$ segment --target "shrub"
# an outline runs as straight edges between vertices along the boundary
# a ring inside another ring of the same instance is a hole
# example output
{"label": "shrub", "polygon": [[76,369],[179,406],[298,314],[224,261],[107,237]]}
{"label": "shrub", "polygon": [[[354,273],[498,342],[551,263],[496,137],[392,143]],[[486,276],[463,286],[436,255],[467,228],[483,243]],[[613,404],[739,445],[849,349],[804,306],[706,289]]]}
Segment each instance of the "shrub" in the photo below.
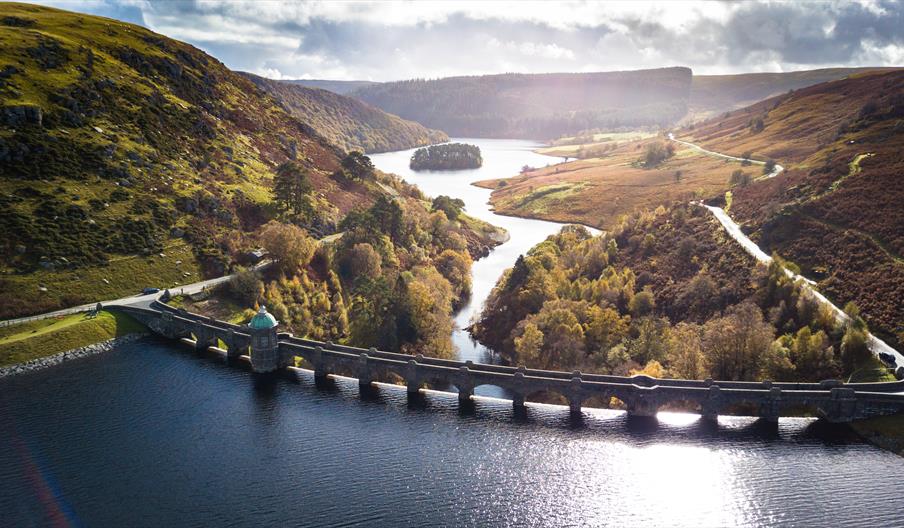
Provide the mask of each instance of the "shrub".
{"label": "shrub", "polygon": [[656,166],[670,157],[674,154],[674,146],[670,143],[667,144],[661,141],[657,141],[646,145],[641,163],[644,167],[649,168]]}
{"label": "shrub", "polygon": [[752,182],[752,178],[750,174],[745,172],[740,169],[736,169],[738,170],[733,171],[729,179],[729,185],[733,187],[734,186],[746,186]]}

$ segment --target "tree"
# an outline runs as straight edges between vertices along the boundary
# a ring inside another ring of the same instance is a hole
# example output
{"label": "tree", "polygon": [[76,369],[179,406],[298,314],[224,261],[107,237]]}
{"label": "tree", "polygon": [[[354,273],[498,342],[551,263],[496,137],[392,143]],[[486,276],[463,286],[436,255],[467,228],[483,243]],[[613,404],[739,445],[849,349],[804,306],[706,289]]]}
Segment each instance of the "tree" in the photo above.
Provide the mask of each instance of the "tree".
{"label": "tree", "polygon": [[628,351],[632,359],[641,364],[645,364],[653,360],[660,361],[665,358],[668,350],[669,326],[667,320],[650,316],[636,321],[635,327],[636,337],[629,339],[627,343]]}
{"label": "tree", "polygon": [[588,342],[588,348],[606,351],[621,342],[628,335],[629,318],[620,316],[617,311],[609,307],[604,308],[597,305],[592,305],[587,309],[586,335]]}
{"label": "tree", "polygon": [[436,211],[438,210],[443,211],[448,219],[453,221],[457,220],[465,206],[465,202],[462,200],[457,198],[453,199],[445,195],[435,197],[432,203],[432,210]]}
{"label": "tree", "polygon": [[868,346],[867,334],[865,330],[849,324],[842,339],[841,350],[841,356],[843,368],[846,374],[852,374],[860,365],[870,359],[872,354]]}
{"label": "tree", "polygon": [[471,295],[471,259],[467,253],[446,249],[434,261],[434,265],[441,275],[451,284],[454,296],[458,301],[462,301]]}
{"label": "tree", "polygon": [[753,152],[747,151],[741,155],[742,160],[741,162],[742,166],[747,166],[751,165],[751,161],[752,153]]}
{"label": "tree", "polygon": [[651,360],[641,369],[632,369],[629,374],[631,376],[643,375],[655,378],[663,378],[665,375],[665,370],[662,366],[659,361]]}
{"label": "tree", "polygon": [[543,346],[544,337],[542,331],[533,323],[529,323],[525,325],[522,334],[514,339],[514,345],[518,363],[525,365],[536,365],[541,363],[541,353]]}
{"label": "tree", "polygon": [[287,161],[278,167],[274,179],[274,187],[273,192],[275,200],[287,211],[297,214],[310,211],[312,207],[308,196],[313,188],[309,182],[306,169],[297,162],[293,161]]}
{"label": "tree", "polygon": [[705,358],[702,349],[702,326],[691,323],[680,323],[671,329],[669,335],[667,357],[670,375],[680,379],[703,379],[706,374]]}
{"label": "tree", "polygon": [[735,186],[739,185],[741,186],[745,186],[751,183],[752,179],[751,174],[747,173],[740,169],[735,169],[737,170],[733,171],[729,179],[729,186]]}
{"label": "tree", "polygon": [[232,294],[243,306],[248,307],[253,306],[259,302],[264,292],[264,285],[260,278],[260,274],[254,270],[242,269],[233,275],[229,282],[230,290]]}
{"label": "tree", "polygon": [[775,160],[769,159],[764,163],[763,168],[763,174],[768,175],[772,173],[775,170],[776,164]]}
{"label": "tree", "polygon": [[388,235],[394,241],[399,241],[403,224],[403,212],[401,207],[395,199],[380,195],[368,212],[373,222],[373,226],[378,232]]}
{"label": "tree", "polygon": [[681,181],[683,174],[684,173],[680,170],[676,170],[674,173],[674,181],[677,183]]}
{"label": "tree", "polygon": [[791,360],[790,350],[784,345],[781,339],[774,341],[763,356],[761,364],[761,378],[775,381],[789,381],[795,378],[795,365]]}
{"label": "tree", "polygon": [[655,298],[652,292],[648,290],[644,290],[634,295],[629,303],[629,309],[633,317],[638,318],[652,313],[655,307]]}
{"label": "tree", "polygon": [[764,320],[758,307],[749,300],[734,307],[726,316],[708,321],[704,326],[703,348],[711,376],[716,379],[727,380],[754,380],[761,370],[762,355],[769,349],[773,340],[774,328]]}
{"label": "tree", "polygon": [[375,172],[375,168],[369,157],[358,151],[352,151],[345,156],[341,161],[341,165],[345,174],[351,179],[356,180],[366,180],[373,179]]}
{"label": "tree", "polygon": [[749,126],[753,133],[758,133],[764,130],[764,121],[762,117],[756,117],[758,118],[750,119]]}
{"label": "tree", "polygon": [[339,266],[340,274],[348,280],[354,280],[360,277],[365,277],[369,279],[374,279],[380,276],[382,272],[382,258],[370,243],[358,243],[353,246],[342,251],[339,260]]}
{"label": "tree", "polygon": [[807,380],[816,379],[827,379],[837,376],[837,371],[833,349],[829,344],[828,336],[821,330],[814,334],[808,326],[804,326],[794,336],[790,349],[790,357],[793,362],[799,378]]}
{"label": "tree", "polygon": [[673,155],[674,153],[674,146],[670,143],[667,144],[661,141],[656,141],[646,145],[643,156],[640,163],[646,168],[654,167]]}
{"label": "tree", "polygon": [[271,221],[262,228],[259,237],[261,244],[268,252],[270,256],[276,260],[276,264],[285,275],[292,276],[309,263],[317,246],[317,242],[309,236],[305,230],[294,225]]}

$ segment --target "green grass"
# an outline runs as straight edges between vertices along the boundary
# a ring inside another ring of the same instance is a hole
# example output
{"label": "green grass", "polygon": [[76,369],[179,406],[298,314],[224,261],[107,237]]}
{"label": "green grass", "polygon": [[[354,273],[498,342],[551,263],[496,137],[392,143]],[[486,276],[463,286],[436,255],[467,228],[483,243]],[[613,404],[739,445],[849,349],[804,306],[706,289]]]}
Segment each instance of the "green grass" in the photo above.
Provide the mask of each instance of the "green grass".
{"label": "green grass", "polygon": [[116,337],[144,331],[143,325],[125,314],[105,311],[101,311],[96,317],[85,314],[76,314],[60,318],[35,321],[4,328],[0,332],[0,367],[13,365],[44,357],[107,340]]}
{"label": "green grass", "polygon": [[538,188],[522,198],[517,207],[522,208],[532,214],[543,213],[547,211],[550,203],[566,199],[570,196],[580,191],[586,187],[586,183],[557,183]]}
{"label": "green grass", "polygon": [[[0,276],[9,283],[23,309],[19,310],[19,314],[39,313],[63,307],[119,298],[139,293],[143,287],[169,287],[202,281],[201,269],[189,245],[182,241],[176,241],[164,249],[165,258],[155,255],[146,257],[136,256],[114,257],[107,266],[81,268],[76,270],[54,271],[43,270],[28,274],[12,274]],[[48,291],[40,291],[42,286]]]}
{"label": "green grass", "polygon": [[876,356],[871,356],[868,360],[859,365],[857,369],[853,372],[847,381],[849,383],[865,383],[878,382],[897,381],[894,375]]}

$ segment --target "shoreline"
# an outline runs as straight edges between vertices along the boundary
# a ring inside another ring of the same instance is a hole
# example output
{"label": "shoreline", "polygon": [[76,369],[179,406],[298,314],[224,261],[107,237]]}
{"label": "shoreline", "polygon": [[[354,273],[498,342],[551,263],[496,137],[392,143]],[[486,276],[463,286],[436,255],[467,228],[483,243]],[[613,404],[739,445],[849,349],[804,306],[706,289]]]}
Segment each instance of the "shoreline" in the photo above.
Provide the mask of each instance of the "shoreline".
{"label": "shoreline", "polygon": [[136,341],[151,335],[146,332],[139,332],[116,337],[106,340],[47,356],[30,360],[26,362],[12,365],[5,367],[0,367],[0,379],[12,376],[20,375],[44,369],[74,360],[108,352],[118,346]]}

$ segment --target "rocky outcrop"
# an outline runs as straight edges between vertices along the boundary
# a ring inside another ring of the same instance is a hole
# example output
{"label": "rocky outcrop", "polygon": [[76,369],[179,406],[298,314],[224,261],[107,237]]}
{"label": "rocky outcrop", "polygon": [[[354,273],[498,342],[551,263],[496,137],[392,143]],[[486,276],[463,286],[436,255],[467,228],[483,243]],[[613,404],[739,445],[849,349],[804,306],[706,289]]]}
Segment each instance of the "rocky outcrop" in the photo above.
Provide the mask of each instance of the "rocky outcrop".
{"label": "rocky outcrop", "polygon": [[0,126],[10,127],[11,128],[23,126],[42,126],[43,118],[43,113],[40,107],[33,105],[11,105],[0,108]]}
{"label": "rocky outcrop", "polygon": [[27,362],[6,367],[0,368],[0,378],[34,371],[60,364],[64,362],[94,355],[110,351],[118,346],[136,341],[149,335],[145,333],[135,333],[115,338],[45,357],[32,360]]}

